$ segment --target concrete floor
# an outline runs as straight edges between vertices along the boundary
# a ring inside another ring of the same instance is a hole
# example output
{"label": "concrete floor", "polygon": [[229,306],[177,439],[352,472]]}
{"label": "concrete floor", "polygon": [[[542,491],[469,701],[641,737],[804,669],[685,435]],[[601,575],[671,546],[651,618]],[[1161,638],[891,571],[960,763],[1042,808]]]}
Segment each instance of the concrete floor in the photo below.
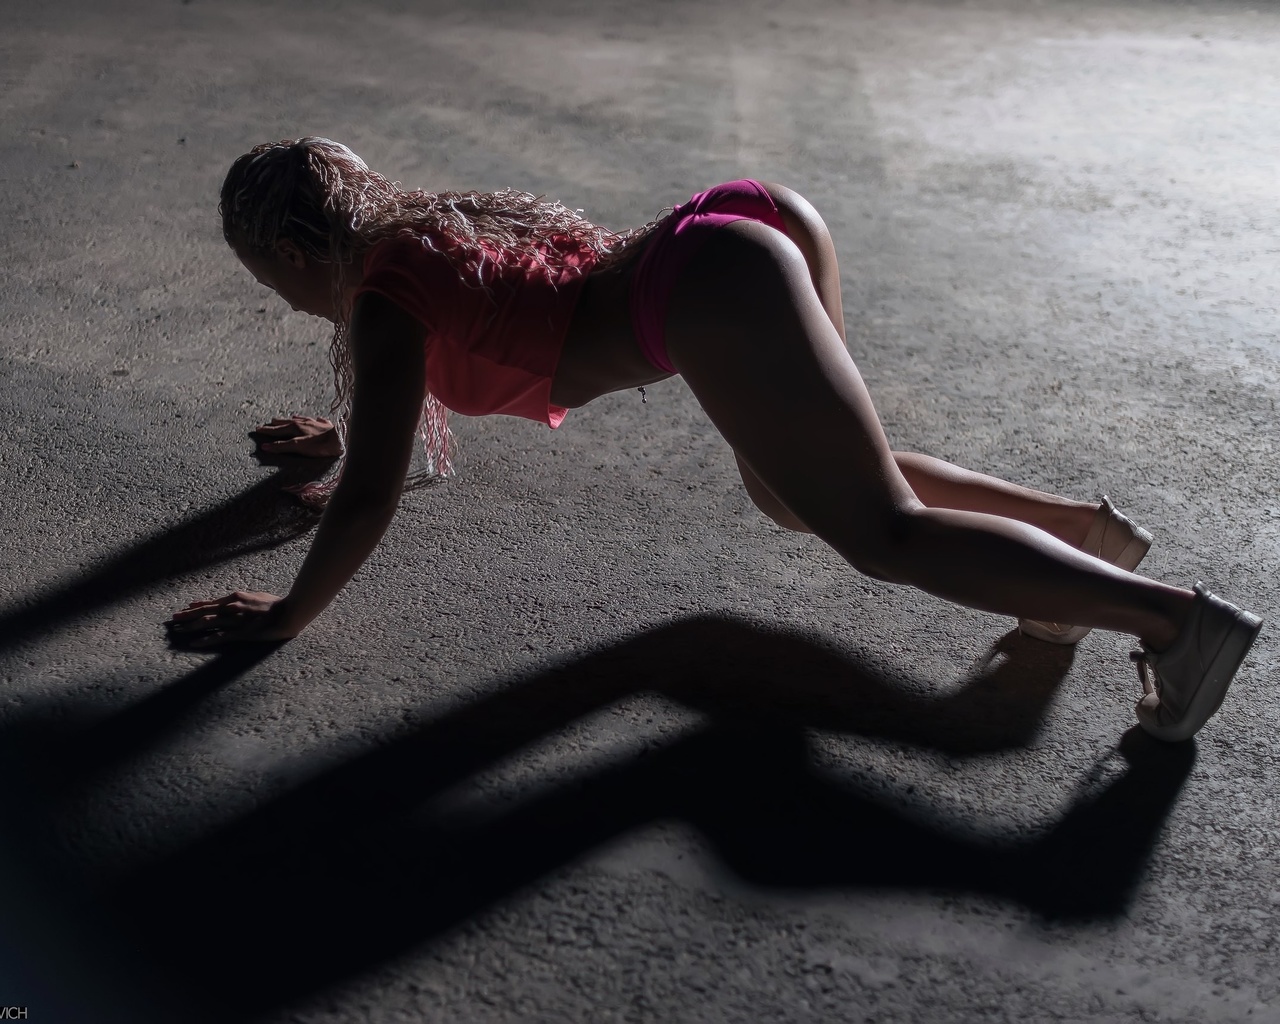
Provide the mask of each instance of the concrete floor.
{"label": "concrete floor", "polygon": [[312,524],[278,489],[306,468],[258,464],[246,431],[275,414],[327,409],[326,331],[261,290],[223,246],[215,195],[229,161],[257,141],[315,133],[342,139],[391,176],[426,188],[515,186],[561,198],[611,227],[635,224],[715,181],[746,175],[790,183],[815,201],[838,238],[851,343],[894,443],[1081,498],[1107,493],[1158,537],[1144,571],[1185,585],[1197,579],[1268,618],[1277,612],[1280,212],[1280,11],[1269,5],[1112,2],[621,2],[38,2],[10,0],[0,47],[1,572],[0,837],[0,1002],[54,1022],[1152,1021],[1280,1021],[1276,632],[1265,631],[1221,711],[1194,743],[1162,748],[1135,730],[1127,639],[1095,633],[1073,652],[1018,638],[1010,622],[858,577],[817,542],[777,530],[746,503],[727,452],[680,381],[596,402],[553,433],[521,420],[454,420],[464,453],[455,480],[411,494],[373,562],[308,634],[278,650],[214,656],[169,651],[160,622],[183,603],[238,588],[287,589]]}

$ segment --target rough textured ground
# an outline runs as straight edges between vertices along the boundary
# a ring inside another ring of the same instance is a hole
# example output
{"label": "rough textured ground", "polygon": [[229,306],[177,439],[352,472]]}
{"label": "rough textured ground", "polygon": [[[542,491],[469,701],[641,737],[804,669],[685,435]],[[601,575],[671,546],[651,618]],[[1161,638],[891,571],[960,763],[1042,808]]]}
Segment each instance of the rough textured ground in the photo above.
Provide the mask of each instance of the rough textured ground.
{"label": "rough textured ground", "polygon": [[178,605],[238,587],[287,588],[312,524],[278,490],[300,470],[257,463],[245,432],[274,414],[327,408],[326,332],[257,287],[222,245],[213,206],[226,165],[255,141],[315,133],[342,139],[400,181],[428,187],[520,187],[562,198],[615,228],[640,222],[712,182],[747,174],[793,184],[821,208],[839,241],[850,342],[894,442],[1079,497],[1108,493],[1158,536],[1147,571],[1186,584],[1197,578],[1270,618],[1277,612],[1277,351],[1280,13],[1270,5],[1100,2],[574,2],[8,2],[0,45],[0,508],[0,682],[1,1002],[55,1022],[1166,1021],[1280,1021],[1276,632],[1265,632],[1221,712],[1193,744],[1160,748],[1132,728],[1133,675],[1124,638],[1094,634],[1073,653],[1019,638],[1006,621],[857,577],[815,541],[780,532],[746,504],[727,452],[679,381],[597,402],[554,432],[513,420],[456,420],[464,454],[456,480],[411,494],[372,564],[305,637],[269,654],[206,656],[169,651],[159,624]]}

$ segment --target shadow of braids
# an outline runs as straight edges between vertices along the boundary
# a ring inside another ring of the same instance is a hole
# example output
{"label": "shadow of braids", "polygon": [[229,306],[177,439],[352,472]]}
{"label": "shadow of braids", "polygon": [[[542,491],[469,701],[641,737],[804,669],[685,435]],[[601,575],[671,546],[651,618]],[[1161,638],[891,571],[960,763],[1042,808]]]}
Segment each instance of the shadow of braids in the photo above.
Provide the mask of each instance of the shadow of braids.
{"label": "shadow of braids", "polygon": [[[509,188],[492,193],[407,191],[374,170],[346,146],[318,136],[258,145],[233,163],[222,186],[219,208],[225,240],[235,249],[270,255],[279,240],[286,237],[317,262],[333,264],[334,307],[339,313],[329,354],[336,392],[332,409],[345,448],[352,384],[352,369],[347,334],[349,313],[342,300],[355,259],[384,239],[408,234],[445,256],[469,285],[484,288],[499,268],[518,264],[553,275],[564,272],[587,273],[621,269],[638,250],[658,221],[621,233],[598,226],[557,202]],[[451,474],[453,441],[443,404],[428,393],[419,425],[428,467],[413,478],[415,483]],[[309,505],[324,506],[341,476],[342,458],[326,478],[306,486],[299,495]]]}

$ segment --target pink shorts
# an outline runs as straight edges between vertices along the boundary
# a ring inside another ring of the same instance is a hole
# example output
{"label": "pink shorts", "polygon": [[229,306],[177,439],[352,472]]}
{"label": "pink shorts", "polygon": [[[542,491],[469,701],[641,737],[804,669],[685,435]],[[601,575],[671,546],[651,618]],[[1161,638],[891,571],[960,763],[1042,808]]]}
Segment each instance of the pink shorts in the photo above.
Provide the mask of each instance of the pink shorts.
{"label": "pink shorts", "polygon": [[694,196],[686,203],[675,208],[649,239],[636,267],[630,293],[631,318],[634,334],[643,354],[656,368],[669,373],[677,372],[667,354],[665,342],[665,322],[670,296],[682,270],[716,228],[738,220],[754,220],[785,232],[784,223],[771,196],[759,182],[751,179],[740,179],[715,186]]}

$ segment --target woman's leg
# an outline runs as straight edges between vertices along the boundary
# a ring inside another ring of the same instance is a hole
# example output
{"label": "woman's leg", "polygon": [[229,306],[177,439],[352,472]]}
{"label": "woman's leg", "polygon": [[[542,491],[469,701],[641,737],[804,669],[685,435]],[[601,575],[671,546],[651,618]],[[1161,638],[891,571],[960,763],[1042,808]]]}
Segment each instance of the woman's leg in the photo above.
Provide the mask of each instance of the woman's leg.
{"label": "woman's leg", "polygon": [[[895,462],[918,498],[927,506],[989,513],[1029,523],[1077,547],[1082,544],[1100,505],[1095,502],[1081,502],[1034,490],[962,468],[933,457],[914,453],[894,452]],[[833,327],[846,342],[838,258],[829,230],[817,210],[798,192],[774,183],[764,183],[775,203],[788,234],[803,256],[813,287]],[[756,505],[777,523],[791,529],[808,532],[808,528],[776,499],[739,455],[738,464],[746,488]]]}
{"label": "woman's leg", "polygon": [[864,384],[814,288],[801,252],[784,235],[760,224],[742,221],[720,229],[694,257],[671,297],[667,321],[668,354],[717,427],[768,490],[803,523],[861,571],[991,612],[1130,632],[1156,651],[1170,645],[1191,606],[1192,592],[1132,575],[1081,553],[1071,545],[1029,524],[983,512],[928,507],[916,494],[891,452]]}
{"label": "woman's leg", "polygon": [[1081,546],[1100,507],[1100,503],[1078,501],[1035,490],[966,469],[933,457],[917,453],[894,452],[895,462],[922,503],[929,507],[954,509],[986,513],[1029,523],[1075,547]]}
{"label": "woman's leg", "polygon": [[[1100,506],[1096,503],[1076,501],[1027,488],[993,477],[965,469],[939,459],[917,453],[893,452],[893,457],[900,471],[921,503],[932,508],[945,508],[987,513],[1031,524],[1075,547],[1081,547]],[[759,508],[779,525],[800,532],[813,532],[772,494],[740,455],[735,452],[739,471],[748,494]]]}

